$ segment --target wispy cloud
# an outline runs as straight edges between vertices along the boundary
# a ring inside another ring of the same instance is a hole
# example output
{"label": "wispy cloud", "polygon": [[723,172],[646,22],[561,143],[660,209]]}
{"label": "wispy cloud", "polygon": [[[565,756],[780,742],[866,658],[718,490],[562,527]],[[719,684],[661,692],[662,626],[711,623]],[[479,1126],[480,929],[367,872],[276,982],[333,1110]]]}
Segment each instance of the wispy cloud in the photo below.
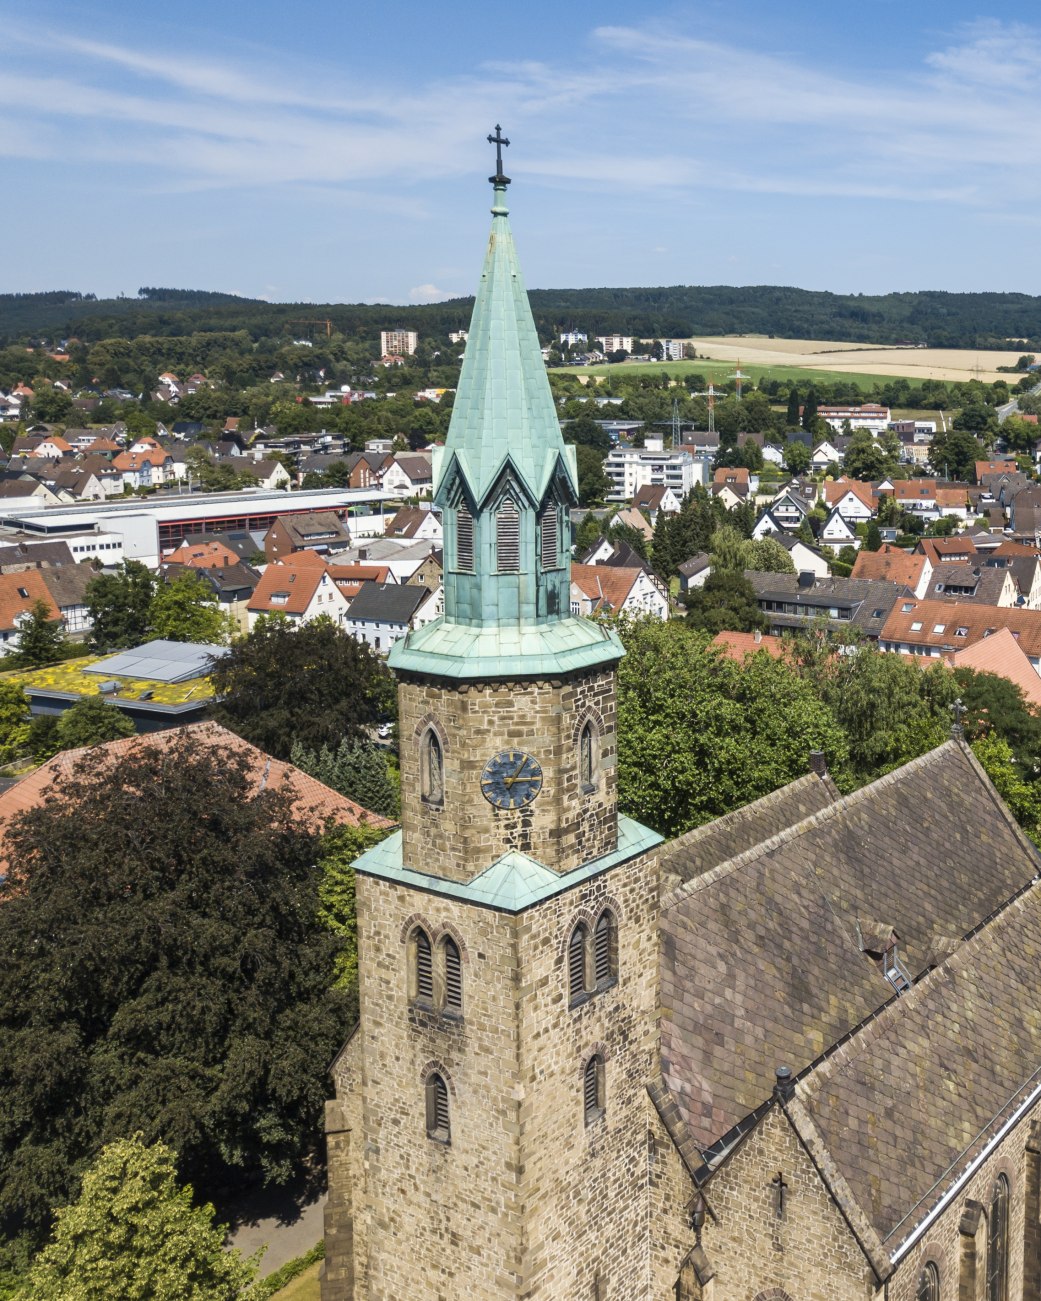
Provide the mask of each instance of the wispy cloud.
{"label": "wispy cloud", "polygon": [[[913,69],[826,70],[805,56],[765,53],[743,44],[704,40],[662,23],[599,27],[567,62],[514,62],[436,76],[405,89],[358,76],[343,94],[321,93],[305,69],[282,68],[275,52],[201,57],[194,51],[152,51],[21,22],[6,31],[9,59],[0,72],[0,155],[98,166],[134,164],[171,187],[344,186],[380,206],[390,187],[470,172],[476,123],[502,120],[525,138],[517,170],[558,187],[562,182],[624,194],[767,194],[974,205],[1041,200],[1041,183],[1030,163],[1041,96],[1041,32],[991,21],[961,29]],[[413,294],[440,290],[423,284]]]}
{"label": "wispy cloud", "polygon": [[430,303],[439,302],[462,296],[459,292],[446,291],[431,283],[426,283],[414,287],[409,290],[409,301],[416,303]]}

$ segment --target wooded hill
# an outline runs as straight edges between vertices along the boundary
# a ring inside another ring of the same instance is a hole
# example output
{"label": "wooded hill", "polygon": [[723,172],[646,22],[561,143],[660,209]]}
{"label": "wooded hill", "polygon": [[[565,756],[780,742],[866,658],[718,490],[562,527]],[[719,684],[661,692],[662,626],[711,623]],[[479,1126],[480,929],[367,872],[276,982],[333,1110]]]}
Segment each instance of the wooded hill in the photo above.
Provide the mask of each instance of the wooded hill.
{"label": "wooded hill", "polygon": [[[675,286],[654,288],[598,288],[531,291],[531,302],[540,334],[547,341],[560,330],[670,337],[742,333],[880,343],[910,342],[953,347],[1041,348],[1041,296],[1013,293],[955,293],[927,291],[881,295],[844,295],[776,286]],[[84,342],[143,334],[173,336],[202,332],[246,330],[254,339],[324,333],[326,319],[334,332],[358,339],[372,338],[380,329],[402,327],[436,337],[467,326],[473,300],[468,297],[430,305],[408,305],[274,303],[202,291],[144,287],[136,298],[101,299],[72,291],[0,295],[0,345],[40,338],[53,341],[74,335]]]}

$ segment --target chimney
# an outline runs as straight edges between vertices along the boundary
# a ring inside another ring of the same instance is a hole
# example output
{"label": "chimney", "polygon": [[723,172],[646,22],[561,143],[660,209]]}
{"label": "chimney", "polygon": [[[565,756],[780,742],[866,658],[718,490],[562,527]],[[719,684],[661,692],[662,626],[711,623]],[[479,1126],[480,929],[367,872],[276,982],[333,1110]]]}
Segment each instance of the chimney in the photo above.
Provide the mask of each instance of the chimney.
{"label": "chimney", "polygon": [[762,639],[762,632],[759,628],[754,631],[754,641],[757,645],[761,643]]}
{"label": "chimney", "polygon": [[828,775],[828,771],[825,754],[822,750],[817,749],[810,751],[809,760],[809,771],[822,778]]}
{"label": "chimney", "polygon": [[795,1089],[791,1069],[785,1065],[777,1067],[775,1074],[775,1084],[772,1095],[781,1102],[790,1100],[794,1095]]}

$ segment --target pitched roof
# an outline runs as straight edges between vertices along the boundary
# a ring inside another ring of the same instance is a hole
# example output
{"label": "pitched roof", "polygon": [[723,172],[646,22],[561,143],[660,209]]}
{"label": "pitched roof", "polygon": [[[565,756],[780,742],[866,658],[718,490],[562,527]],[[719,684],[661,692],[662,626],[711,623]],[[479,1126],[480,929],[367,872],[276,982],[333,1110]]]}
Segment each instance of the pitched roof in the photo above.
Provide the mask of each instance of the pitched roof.
{"label": "pitched roof", "polygon": [[946,958],[940,966],[821,1064],[798,1086],[797,1095],[853,1196],[883,1242],[901,1243],[946,1193],[965,1166],[1036,1082],[1041,1050],[1041,887],[1035,886]]}
{"label": "pitched roof", "polygon": [[655,510],[659,508],[669,488],[659,485],[641,485],[633,496],[633,506],[639,509]]}
{"label": "pitched roof", "polygon": [[[1036,855],[965,744],[952,741],[852,794],[838,799],[749,849],[747,820],[765,816],[753,805],[730,825],[731,837],[708,829],[688,833],[665,852],[673,862],[693,853],[695,875],[663,901],[661,975],[663,1073],[698,1144],[709,1148],[770,1098],[777,1064],[787,1063],[796,1075],[891,999],[894,993],[857,933],[882,924],[897,934],[900,955],[914,978],[925,969],[940,937],[962,938],[1032,879],[1039,868]],[[698,836],[709,842],[721,861],[711,867]],[[891,1065],[885,1057],[875,1063],[881,1072]]]}
{"label": "pitched roof", "polygon": [[843,477],[836,480],[826,481],[823,485],[823,500],[829,507],[833,507],[849,493],[858,499],[865,507],[874,512],[877,507],[878,494],[871,484],[848,478]]}
{"label": "pitched roof", "polygon": [[914,600],[907,598],[895,605],[885,622],[881,635],[882,640],[956,651],[972,645],[988,637],[1001,628],[1008,628],[1026,655],[1032,658],[1041,657],[1041,612],[1017,607],[1000,607],[961,600]]}
{"label": "pitched roof", "polygon": [[361,620],[408,624],[422,604],[430,594],[426,586],[368,581],[362,584],[358,593],[351,602],[348,618],[353,621]]}
{"label": "pitched roof", "polygon": [[934,566],[946,560],[953,560],[972,557],[977,554],[975,545],[970,538],[962,536],[946,538],[919,538],[915,549],[928,556]]}
{"label": "pitched roof", "polygon": [[[185,732],[207,746],[229,749],[248,758],[256,790],[282,787],[292,796],[295,816],[310,830],[319,830],[330,817],[340,825],[390,827],[392,822],[334,791],[293,765],[273,758],[215,722],[203,721],[161,731],[111,741],[92,748],[62,752],[0,794],[0,846],[6,824],[17,814],[40,805],[56,786],[70,775],[79,759],[89,754],[96,766],[119,763],[128,752],[139,747],[165,748]],[[5,857],[0,847],[0,861]]]}
{"label": "pitched roof", "polygon": [[836,609],[843,614],[848,610],[848,621],[870,636],[878,636],[882,631],[889,613],[899,601],[912,595],[909,590],[889,581],[837,576],[815,577],[811,583],[798,574],[783,574],[750,570],[745,572],[761,605],[768,603],[796,606],[801,613],[784,613],[772,610],[768,611],[772,622],[793,627],[800,627],[822,610]]}
{"label": "pitched roof", "polygon": [[42,569],[38,571],[55,605],[63,611],[75,606],[83,606],[86,602],[86,588],[96,575],[89,562]]}
{"label": "pitched roof", "polygon": [[639,568],[625,568],[612,565],[587,565],[573,563],[571,567],[571,582],[579,587],[587,598],[592,601],[594,611],[618,611],[622,608],[634,585],[644,570]]}
{"label": "pitched roof", "polygon": [[402,507],[387,523],[385,529],[385,536],[389,538],[414,538],[420,529],[433,518],[437,521],[438,517],[428,510],[417,507]]}
{"label": "pitched roof", "polygon": [[27,613],[38,600],[44,602],[54,619],[59,619],[60,613],[43,578],[44,570],[30,570],[20,573],[0,574],[0,630],[11,631],[18,627],[18,616]]}
{"label": "pitched roof", "polygon": [[710,644],[719,648],[727,657],[736,661],[742,661],[747,655],[763,651],[775,658],[781,658],[787,654],[792,642],[781,637],[756,631],[752,632],[721,631],[714,636]]}
{"label": "pitched roof", "polygon": [[307,611],[327,574],[324,562],[319,565],[279,563],[267,565],[248,603],[248,610],[253,613],[280,612],[288,614],[303,615]]}
{"label": "pitched roof", "polygon": [[1041,678],[1035,671],[1023,650],[1008,628],[1001,628],[988,637],[950,655],[947,660],[957,667],[964,667],[1004,677],[1020,688],[1028,705],[1041,706]]}
{"label": "pitched roof", "polygon": [[346,524],[332,511],[321,511],[281,516],[274,522],[282,526],[296,544],[302,547],[312,546],[331,541],[349,541],[350,534]]}

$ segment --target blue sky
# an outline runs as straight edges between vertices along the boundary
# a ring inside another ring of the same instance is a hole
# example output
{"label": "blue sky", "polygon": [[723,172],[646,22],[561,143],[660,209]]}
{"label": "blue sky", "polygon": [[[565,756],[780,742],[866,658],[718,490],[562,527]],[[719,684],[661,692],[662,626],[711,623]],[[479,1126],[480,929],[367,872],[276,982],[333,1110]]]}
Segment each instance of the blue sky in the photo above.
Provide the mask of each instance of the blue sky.
{"label": "blue sky", "polygon": [[1026,26],[1013,11],[931,0],[870,0],[869,4],[704,0],[657,8],[601,0],[596,5],[372,2],[256,0],[248,7],[219,0],[165,6],[122,0],[38,0],[31,6],[0,1],[6,55],[0,68],[0,149],[6,175],[0,291],[72,289],[134,294],[141,284],[214,289],[279,300],[423,302],[472,291],[483,251],[493,155],[484,138],[497,121],[513,142],[507,153],[514,227],[529,287],[767,283],[865,293],[926,288],[1041,292],[1041,172],[1035,159],[1041,92],[1041,20]]}

